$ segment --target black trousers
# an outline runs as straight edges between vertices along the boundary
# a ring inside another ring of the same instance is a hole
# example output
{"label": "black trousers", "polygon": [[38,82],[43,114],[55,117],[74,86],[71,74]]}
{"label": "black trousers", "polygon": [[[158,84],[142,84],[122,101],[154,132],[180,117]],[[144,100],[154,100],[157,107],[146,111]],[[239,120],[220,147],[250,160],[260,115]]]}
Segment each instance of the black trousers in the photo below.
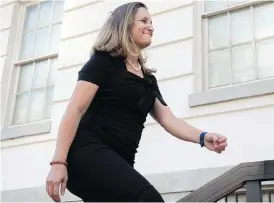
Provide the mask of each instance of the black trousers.
{"label": "black trousers", "polygon": [[67,189],[72,193],[80,198],[85,202],[164,202],[164,200],[156,189],[139,173],[115,152],[107,147],[99,143],[91,143],[79,148],[74,152],[68,154],[68,178]]}

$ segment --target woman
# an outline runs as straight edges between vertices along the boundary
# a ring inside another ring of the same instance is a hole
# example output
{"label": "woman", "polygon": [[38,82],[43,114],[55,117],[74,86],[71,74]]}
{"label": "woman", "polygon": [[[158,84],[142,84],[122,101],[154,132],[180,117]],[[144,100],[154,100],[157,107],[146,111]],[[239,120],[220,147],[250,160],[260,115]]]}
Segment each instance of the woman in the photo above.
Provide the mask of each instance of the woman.
{"label": "woman", "polygon": [[132,201],[163,202],[161,195],[145,178],[134,169],[134,158],[148,112],[170,134],[182,140],[200,144],[210,150],[220,153],[226,149],[226,137],[217,134],[203,132],[191,126],[174,116],[163,99],[159,90],[156,79],[150,70],[145,67],[141,51],[150,45],[153,32],[153,28],[150,16],[145,5],[139,2],[135,2],[120,6],[110,15],[103,27],[93,48],[93,53],[90,59],[79,72],[78,81],[59,128],[56,148],[50,172],[47,179],[47,192],[54,201],[60,201],[59,186],[63,196],[66,188],[86,202],[97,201]]}

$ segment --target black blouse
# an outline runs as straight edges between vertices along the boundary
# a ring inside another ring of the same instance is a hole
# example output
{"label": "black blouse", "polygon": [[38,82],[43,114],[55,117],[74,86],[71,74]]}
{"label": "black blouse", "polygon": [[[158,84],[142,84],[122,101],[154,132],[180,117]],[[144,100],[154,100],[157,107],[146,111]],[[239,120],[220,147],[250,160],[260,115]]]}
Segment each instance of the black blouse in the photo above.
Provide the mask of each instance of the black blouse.
{"label": "black blouse", "polygon": [[73,144],[78,146],[98,140],[118,153],[127,161],[133,165],[134,159],[139,143],[146,118],[148,114],[152,109],[156,98],[164,105],[167,105],[163,99],[158,87],[157,81],[154,75],[143,72],[144,79],[128,71],[123,57],[114,57],[106,52],[95,52],[79,72],[78,80],[82,80],[97,84],[99,88],[86,112],[83,116],[79,124],[78,130]]}

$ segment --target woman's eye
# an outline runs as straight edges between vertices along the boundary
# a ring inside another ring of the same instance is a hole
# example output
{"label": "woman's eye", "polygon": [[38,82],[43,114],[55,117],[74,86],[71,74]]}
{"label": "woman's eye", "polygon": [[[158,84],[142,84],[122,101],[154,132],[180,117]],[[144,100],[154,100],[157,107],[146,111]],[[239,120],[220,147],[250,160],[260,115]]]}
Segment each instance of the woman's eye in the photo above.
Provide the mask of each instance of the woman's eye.
{"label": "woman's eye", "polygon": [[146,20],[140,20],[144,23],[146,23]]}

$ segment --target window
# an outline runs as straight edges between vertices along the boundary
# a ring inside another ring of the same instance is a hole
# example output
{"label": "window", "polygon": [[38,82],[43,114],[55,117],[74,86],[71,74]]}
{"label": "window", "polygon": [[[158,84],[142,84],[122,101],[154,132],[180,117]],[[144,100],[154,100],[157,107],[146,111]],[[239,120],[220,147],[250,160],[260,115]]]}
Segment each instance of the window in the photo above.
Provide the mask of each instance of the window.
{"label": "window", "polygon": [[230,0],[216,1],[208,0],[203,3],[204,46],[205,90],[223,87],[269,79],[274,77],[274,1],[240,1]]}
{"label": "window", "polygon": [[63,8],[63,1],[46,1],[38,4],[30,5],[26,7],[26,10],[20,49],[19,54],[19,61],[16,65],[18,70],[18,80],[12,123],[14,124],[25,123],[45,119],[50,117],[54,85],[54,73],[57,57],[58,48],[60,37],[61,24]]}
{"label": "window", "polygon": [[194,23],[195,56],[194,66],[195,72],[195,79],[194,92],[188,98],[189,107],[193,107],[238,99],[246,98],[274,93],[274,1],[268,0],[263,1],[259,0],[204,0],[202,1],[195,1],[195,14],[198,15]]}
{"label": "window", "polygon": [[[22,4],[23,8],[23,14],[21,26],[21,30],[16,57],[12,88],[13,95],[9,103],[11,108],[9,111],[8,126],[13,127],[27,125],[50,118],[53,96],[54,87],[55,81],[54,82],[58,53],[58,46],[60,42],[60,37],[63,13],[64,1],[54,0],[48,0],[25,4]],[[19,135],[9,135],[8,137],[21,136]],[[27,133],[27,130],[22,130],[26,133]],[[15,134],[19,132],[18,129]]]}

